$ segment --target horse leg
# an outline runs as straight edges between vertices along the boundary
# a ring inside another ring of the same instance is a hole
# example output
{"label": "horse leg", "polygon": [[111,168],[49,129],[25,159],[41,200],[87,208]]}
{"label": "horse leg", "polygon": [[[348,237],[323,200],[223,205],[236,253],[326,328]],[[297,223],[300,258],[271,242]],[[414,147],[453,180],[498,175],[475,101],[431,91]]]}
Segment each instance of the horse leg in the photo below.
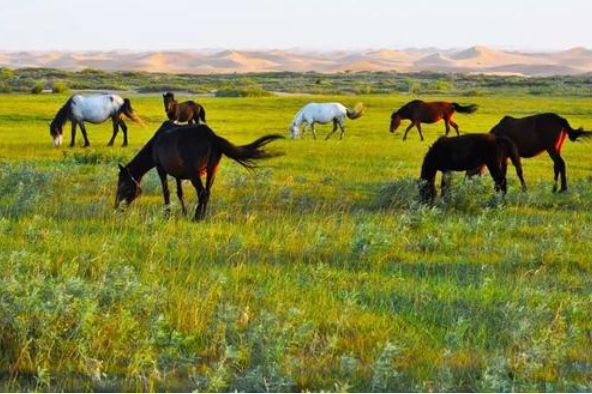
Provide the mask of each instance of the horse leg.
{"label": "horse leg", "polygon": [[450,126],[449,119],[444,119],[445,125],[445,136],[448,136],[450,130]]}
{"label": "horse leg", "polygon": [[194,217],[194,221],[199,221],[203,219],[203,215],[202,211],[203,203],[205,196],[205,189],[200,176],[199,171],[197,171],[195,175],[192,175],[191,179],[190,179],[196,191],[198,198],[198,204],[195,213]]}
{"label": "horse leg", "polygon": [[128,128],[124,121],[121,118],[119,121],[119,126],[121,127],[123,134],[123,142],[122,146],[124,147],[128,145],[128,136],[127,131],[128,133]]}
{"label": "horse leg", "polygon": [[85,141],[84,147],[86,147],[90,146],[90,143],[87,137],[87,134],[85,125],[83,121],[80,121],[79,123],[81,131]]}
{"label": "horse leg", "polygon": [[553,150],[549,150],[548,152],[551,158],[554,162],[554,181],[553,192],[557,192],[557,186],[558,176],[561,175],[561,187],[560,192],[564,192],[567,191],[566,167],[565,162],[557,151]]}
{"label": "horse leg", "polygon": [[459,128],[458,124],[457,124],[451,119],[450,118],[449,122],[451,126],[455,129],[457,136],[460,136]]}
{"label": "horse leg", "polygon": [[338,128],[338,124],[337,119],[334,119],[333,122],[333,128],[331,132],[327,135],[325,139],[327,140],[336,132]]}
{"label": "horse leg", "polygon": [[209,161],[206,172],[206,183],[205,187],[204,200],[202,206],[202,210],[201,215],[203,219],[205,217],[208,204],[211,193],[211,189],[215,180],[217,167],[222,156],[212,156]]}
{"label": "horse leg", "polygon": [[75,145],[75,140],[77,123],[76,121],[72,121],[71,141],[70,146],[70,147],[74,147]]}
{"label": "horse leg", "polygon": [[452,173],[450,172],[442,172],[441,183],[441,197],[444,198],[448,195],[450,187],[452,183]]}
{"label": "horse leg", "polygon": [[316,133],[315,124],[313,121],[310,125],[312,134],[313,135],[313,139],[317,140],[316,139]]}
{"label": "horse leg", "polygon": [[183,197],[182,180],[178,178],[176,178],[176,186],[177,196],[181,204],[182,212],[185,217],[187,214],[187,210],[184,201]]}
{"label": "horse leg", "polygon": [[342,140],[344,136],[345,132],[345,126],[340,122],[342,121],[338,121],[338,125],[339,125],[341,131],[340,140]]}
{"label": "horse leg", "polygon": [[415,122],[412,122],[407,128],[405,131],[403,138],[403,140],[406,140],[407,138],[408,132],[415,126]]}
{"label": "horse leg", "polygon": [[491,160],[490,162],[486,163],[486,165],[495,183],[495,191],[497,192],[501,191],[505,195],[507,191],[507,184],[505,176],[501,172],[500,168],[497,164],[495,160]]}
{"label": "horse leg", "polygon": [[113,128],[113,134],[111,139],[107,145],[108,146],[113,146],[114,141],[119,131],[119,120],[115,117],[112,118]]}
{"label": "horse leg", "polygon": [[419,121],[416,125],[417,129],[421,139],[421,141],[424,141],[424,137],[422,133],[421,127],[421,123]]}
{"label": "horse leg", "polygon": [[157,170],[162,186],[165,205],[164,210],[165,208],[165,215],[168,216],[170,215],[170,191],[169,191],[167,175],[164,169],[159,165],[157,165]]}

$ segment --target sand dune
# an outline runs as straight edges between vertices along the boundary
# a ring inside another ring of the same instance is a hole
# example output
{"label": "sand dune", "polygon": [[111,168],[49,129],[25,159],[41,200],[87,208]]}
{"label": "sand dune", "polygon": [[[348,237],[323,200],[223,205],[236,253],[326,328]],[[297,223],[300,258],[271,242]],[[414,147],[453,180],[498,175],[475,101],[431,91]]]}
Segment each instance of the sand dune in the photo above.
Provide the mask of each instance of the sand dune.
{"label": "sand dune", "polygon": [[492,49],[482,45],[460,50],[443,50],[435,48],[394,50],[384,49],[357,51],[331,51],[273,50],[267,51],[207,50],[167,51],[143,52],[126,51],[80,52],[39,51],[0,52],[0,66],[9,68],[44,67],[75,71],[90,68],[108,71],[139,71],[204,74],[288,71],[301,72],[314,71],[327,73],[349,71],[394,71],[405,72],[422,71],[527,75],[575,75],[592,73],[592,50],[584,48],[574,48],[560,52],[538,53],[525,53]]}

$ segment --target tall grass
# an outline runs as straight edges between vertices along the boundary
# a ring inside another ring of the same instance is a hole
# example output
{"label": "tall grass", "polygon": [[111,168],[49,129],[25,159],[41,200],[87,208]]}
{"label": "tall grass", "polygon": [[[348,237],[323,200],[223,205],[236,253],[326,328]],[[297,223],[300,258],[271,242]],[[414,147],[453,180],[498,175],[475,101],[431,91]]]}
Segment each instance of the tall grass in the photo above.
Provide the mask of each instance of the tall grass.
{"label": "tall grass", "polygon": [[[414,135],[404,143],[387,132],[389,113],[404,101],[396,97],[362,97],[369,113],[350,124],[344,141],[300,140],[277,143],[288,155],[269,162],[253,175],[224,158],[213,192],[207,221],[195,225],[182,216],[175,200],[171,219],[164,218],[159,178],[151,172],[144,180],[142,197],[123,213],[113,209],[117,162],[127,162],[155,130],[163,116],[160,97],[132,97],[136,111],[151,123],[147,130],[130,126],[130,148],[106,148],[110,125],[88,126],[92,148],[53,149],[46,124],[65,97],[16,95],[0,98],[0,269],[0,386],[1,390],[252,391],[590,391],[592,378],[591,333],[592,285],[590,248],[592,200],[589,144],[565,144],[570,191],[562,195],[551,194],[553,169],[548,157],[523,161],[529,193],[522,193],[512,172],[509,177],[510,190],[505,199],[494,195],[492,181],[487,177],[468,180],[456,175],[450,195],[429,208],[418,203],[416,181],[426,146]],[[285,132],[293,115],[309,97],[237,99],[204,98],[210,127],[233,142],[242,143],[268,132]],[[506,113],[520,114],[552,110],[567,116],[574,126],[590,126],[592,101],[478,97],[479,113],[456,118],[463,131],[485,131]],[[425,127],[429,142],[444,131],[442,124]],[[191,208],[196,205],[195,191],[188,182],[184,189]],[[331,130],[319,127],[319,135]]]}

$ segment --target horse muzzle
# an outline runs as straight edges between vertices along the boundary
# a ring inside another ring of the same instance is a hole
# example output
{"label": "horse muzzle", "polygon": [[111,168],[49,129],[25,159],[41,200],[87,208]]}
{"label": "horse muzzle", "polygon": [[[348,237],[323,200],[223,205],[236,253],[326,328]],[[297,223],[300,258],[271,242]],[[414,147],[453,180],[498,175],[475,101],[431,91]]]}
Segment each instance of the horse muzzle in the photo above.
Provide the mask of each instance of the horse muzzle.
{"label": "horse muzzle", "polygon": [[52,137],[53,141],[54,148],[55,147],[59,147],[63,142],[63,134],[62,136],[61,134],[54,137]]}

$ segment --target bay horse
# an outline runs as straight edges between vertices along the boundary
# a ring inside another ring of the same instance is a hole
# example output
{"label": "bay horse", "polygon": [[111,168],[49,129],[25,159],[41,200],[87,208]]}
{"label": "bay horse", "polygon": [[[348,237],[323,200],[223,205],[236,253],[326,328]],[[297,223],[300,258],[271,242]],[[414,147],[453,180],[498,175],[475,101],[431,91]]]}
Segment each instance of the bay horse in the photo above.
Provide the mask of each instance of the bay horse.
{"label": "bay horse", "polygon": [[455,112],[470,114],[474,113],[479,107],[474,104],[464,106],[456,103],[442,102],[425,102],[421,100],[415,100],[406,104],[396,111],[391,114],[390,132],[394,133],[400,125],[402,120],[411,120],[411,123],[404,133],[403,140],[407,139],[408,132],[414,127],[416,127],[423,142],[424,139],[421,128],[421,123],[432,124],[444,119],[445,125],[445,135],[448,136],[451,126],[455,129],[457,136],[460,135],[459,128],[452,118]]}
{"label": "bay horse", "polygon": [[520,159],[516,145],[509,138],[490,134],[464,134],[466,135],[448,138],[442,135],[430,148],[424,159],[421,171],[422,184],[420,188],[420,195],[422,202],[432,202],[436,195],[435,178],[438,171],[443,172],[441,187],[443,195],[445,194],[447,185],[447,173],[453,171],[465,171],[476,167],[487,166],[495,184],[495,190],[505,194],[507,190],[507,184],[506,177],[501,168],[503,163],[509,157],[514,165],[523,190],[526,190],[526,184],[524,180]]}
{"label": "bay horse", "polygon": [[[156,167],[162,186],[165,205],[165,213],[170,215],[170,195],[167,176],[171,175],[176,181],[177,195],[180,201],[183,214],[188,214],[183,199],[182,180],[189,179],[196,190],[198,198],[198,203],[194,218],[195,222],[204,219],[210,195],[210,191],[222,156],[227,156],[249,170],[256,167],[256,161],[279,156],[283,153],[266,152],[263,148],[268,144],[284,137],[277,135],[266,135],[247,145],[237,146],[217,135],[206,125],[189,125],[179,126],[168,120],[162,124],[155,134],[126,167],[119,163],[119,173],[115,204],[116,210],[124,200],[129,205],[141,194],[141,178],[150,170]],[[204,174],[206,178],[205,187],[202,181]]]}
{"label": "bay horse", "polygon": [[296,115],[293,121],[289,127],[291,138],[294,139],[300,134],[299,127],[304,124],[302,135],[304,135],[307,127],[310,127],[315,140],[316,134],[315,123],[324,124],[333,122],[333,129],[331,133],[326,136],[327,141],[339,128],[341,131],[340,139],[343,139],[345,132],[345,126],[343,122],[346,117],[352,120],[358,119],[365,113],[365,109],[363,103],[358,103],[353,110],[346,107],[340,103],[309,103],[304,106]]}
{"label": "bay horse", "polygon": [[123,120],[123,115],[135,122],[143,125],[142,121],[135,113],[131,106],[130,99],[124,99],[117,95],[111,94],[101,94],[99,95],[74,95],[69,98],[64,105],[60,108],[52,122],[49,123],[50,132],[53,142],[56,147],[62,144],[63,140],[63,126],[69,120],[72,125],[70,148],[74,146],[77,126],[79,125],[85,142],[84,146],[88,147],[90,143],[87,136],[85,121],[94,124],[100,124],[111,118],[113,125],[113,134],[107,146],[112,146],[121,126],[123,133],[123,146],[128,146],[127,130],[127,126]]}
{"label": "bay horse", "polygon": [[177,102],[173,92],[168,92],[163,95],[164,108],[169,120],[177,122],[187,122],[190,124],[197,124],[201,122],[206,124],[206,114],[203,106],[193,101],[187,101],[180,103]]}
{"label": "bay horse", "polygon": [[[566,165],[561,155],[562,146],[567,138],[574,142],[581,138],[588,138],[592,136],[592,132],[584,131],[583,128],[573,129],[567,120],[554,113],[544,113],[521,118],[515,118],[508,116],[504,117],[491,131],[492,135],[508,137],[513,140],[517,147],[519,153],[522,158],[530,158],[538,155],[546,151],[554,162],[554,181],[553,192],[557,191],[558,176],[561,175],[561,192],[565,192],[567,188]],[[505,174],[507,165],[504,163],[501,171]]]}

